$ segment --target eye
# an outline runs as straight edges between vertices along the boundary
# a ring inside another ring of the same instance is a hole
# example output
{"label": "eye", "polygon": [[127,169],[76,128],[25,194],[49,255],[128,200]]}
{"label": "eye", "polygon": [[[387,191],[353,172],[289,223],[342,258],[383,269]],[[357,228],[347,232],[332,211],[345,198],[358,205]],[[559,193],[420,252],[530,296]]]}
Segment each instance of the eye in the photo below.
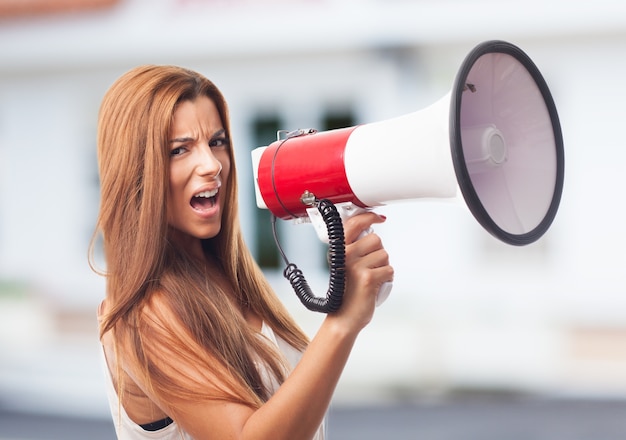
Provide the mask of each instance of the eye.
{"label": "eye", "polygon": [[212,148],[218,148],[222,147],[225,148],[229,146],[230,144],[230,140],[226,137],[218,137],[210,140],[208,145]]}
{"label": "eye", "polygon": [[187,148],[182,146],[181,147],[177,147],[171,150],[170,151],[170,157],[179,156],[188,150],[187,149]]}

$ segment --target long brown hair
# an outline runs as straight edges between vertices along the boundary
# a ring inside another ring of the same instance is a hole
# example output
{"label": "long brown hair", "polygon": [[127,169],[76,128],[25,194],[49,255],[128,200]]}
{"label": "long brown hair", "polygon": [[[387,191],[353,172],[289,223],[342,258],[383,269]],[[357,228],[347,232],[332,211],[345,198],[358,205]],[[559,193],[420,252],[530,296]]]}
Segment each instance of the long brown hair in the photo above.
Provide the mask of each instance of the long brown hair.
{"label": "long brown hair", "polygon": [[[228,109],[222,94],[213,83],[198,73],[174,66],[150,66],[137,67],[120,77],[106,93],[100,109],[97,140],[101,193],[100,211],[90,253],[92,268],[94,244],[98,235],[102,237],[106,263],[108,313],[101,319],[101,337],[111,330],[121,354],[118,364],[122,363],[159,397],[166,400],[215,398],[241,402],[256,407],[269,398],[269,391],[263,388],[254,360],[260,358],[279,381],[284,380],[284,372],[278,352],[246,324],[237,305],[248,307],[265,321],[279,336],[298,349],[303,350],[308,340],[276,297],[244,243],[238,220],[237,179],[233,151],[230,147],[231,170],[228,177],[221,231],[216,237],[203,242],[205,252],[222,275],[219,280],[211,279],[200,264],[168,241],[167,206],[169,159],[168,143],[170,126],[177,103],[205,95],[215,103],[228,137],[230,133]],[[220,392],[208,393],[193,385],[199,376],[212,378],[215,383],[221,384]],[[197,366],[195,372],[178,372],[182,377],[172,377],[176,369],[175,358]],[[164,304],[171,313],[164,315],[159,304]]]}

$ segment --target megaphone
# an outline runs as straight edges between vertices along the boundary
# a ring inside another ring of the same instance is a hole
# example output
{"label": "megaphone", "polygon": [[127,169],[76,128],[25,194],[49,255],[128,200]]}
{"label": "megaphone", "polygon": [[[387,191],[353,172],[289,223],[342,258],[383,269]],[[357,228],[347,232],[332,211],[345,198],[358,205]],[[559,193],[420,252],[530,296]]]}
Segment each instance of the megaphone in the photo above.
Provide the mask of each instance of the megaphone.
{"label": "megaphone", "polygon": [[[562,135],[557,110],[547,84],[536,65],[519,47],[504,41],[487,41],[477,46],[467,55],[458,72],[450,92],[429,107],[393,119],[322,132],[310,129],[279,133],[278,140],[268,146],[255,149],[252,154],[257,206],[271,210],[274,228],[276,219],[311,219],[322,239],[329,242],[330,284],[325,298],[313,295],[301,272],[289,262],[277,243],[286,264],[285,275],[306,307],[312,310],[329,313],[339,309],[343,293],[343,252],[345,247],[341,219],[358,212],[402,200],[455,197],[459,188],[471,213],[486,231],[507,244],[522,246],[535,242],[549,229],[556,215],[561,197],[564,175],[564,155]],[[389,294],[390,285],[379,292],[379,303]]]}

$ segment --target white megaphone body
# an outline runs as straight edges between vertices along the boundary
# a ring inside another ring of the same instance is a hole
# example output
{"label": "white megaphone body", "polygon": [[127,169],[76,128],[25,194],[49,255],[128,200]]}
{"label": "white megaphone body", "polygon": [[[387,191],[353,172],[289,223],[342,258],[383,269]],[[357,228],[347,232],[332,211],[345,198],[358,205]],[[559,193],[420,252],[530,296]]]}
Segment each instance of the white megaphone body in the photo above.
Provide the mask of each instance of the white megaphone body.
{"label": "white megaphone body", "polygon": [[[564,176],[563,141],[557,112],[546,82],[530,58],[518,47],[504,41],[489,41],[479,45],[467,55],[448,94],[427,108],[389,120],[329,131],[295,130],[268,146],[255,149],[252,154],[257,206],[271,210],[273,216],[284,219],[310,219],[323,241],[336,239],[335,225],[324,218],[325,209],[318,207],[320,200],[330,201],[341,218],[396,201],[455,197],[459,188],[472,214],[486,230],[505,243],[524,246],[539,239],[551,225],[559,206]],[[303,280],[301,272],[286,274],[305,305],[313,310],[329,312],[340,306],[341,298],[330,299],[334,285],[333,272],[341,271],[341,260],[336,268],[331,267],[331,287],[326,299],[315,298],[307,290],[309,286],[294,285],[293,279]],[[378,304],[388,296],[391,285],[386,285],[379,294]]]}

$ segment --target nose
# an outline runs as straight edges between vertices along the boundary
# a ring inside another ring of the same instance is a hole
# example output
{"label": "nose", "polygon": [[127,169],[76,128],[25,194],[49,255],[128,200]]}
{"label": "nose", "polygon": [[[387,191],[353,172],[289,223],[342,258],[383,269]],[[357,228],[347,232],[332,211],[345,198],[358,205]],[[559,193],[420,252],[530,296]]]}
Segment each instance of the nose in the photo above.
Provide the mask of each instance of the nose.
{"label": "nose", "polygon": [[199,175],[203,176],[207,176],[211,177],[215,179],[219,176],[222,170],[222,164],[213,153],[209,147],[205,149],[201,149],[197,163],[196,170]]}

